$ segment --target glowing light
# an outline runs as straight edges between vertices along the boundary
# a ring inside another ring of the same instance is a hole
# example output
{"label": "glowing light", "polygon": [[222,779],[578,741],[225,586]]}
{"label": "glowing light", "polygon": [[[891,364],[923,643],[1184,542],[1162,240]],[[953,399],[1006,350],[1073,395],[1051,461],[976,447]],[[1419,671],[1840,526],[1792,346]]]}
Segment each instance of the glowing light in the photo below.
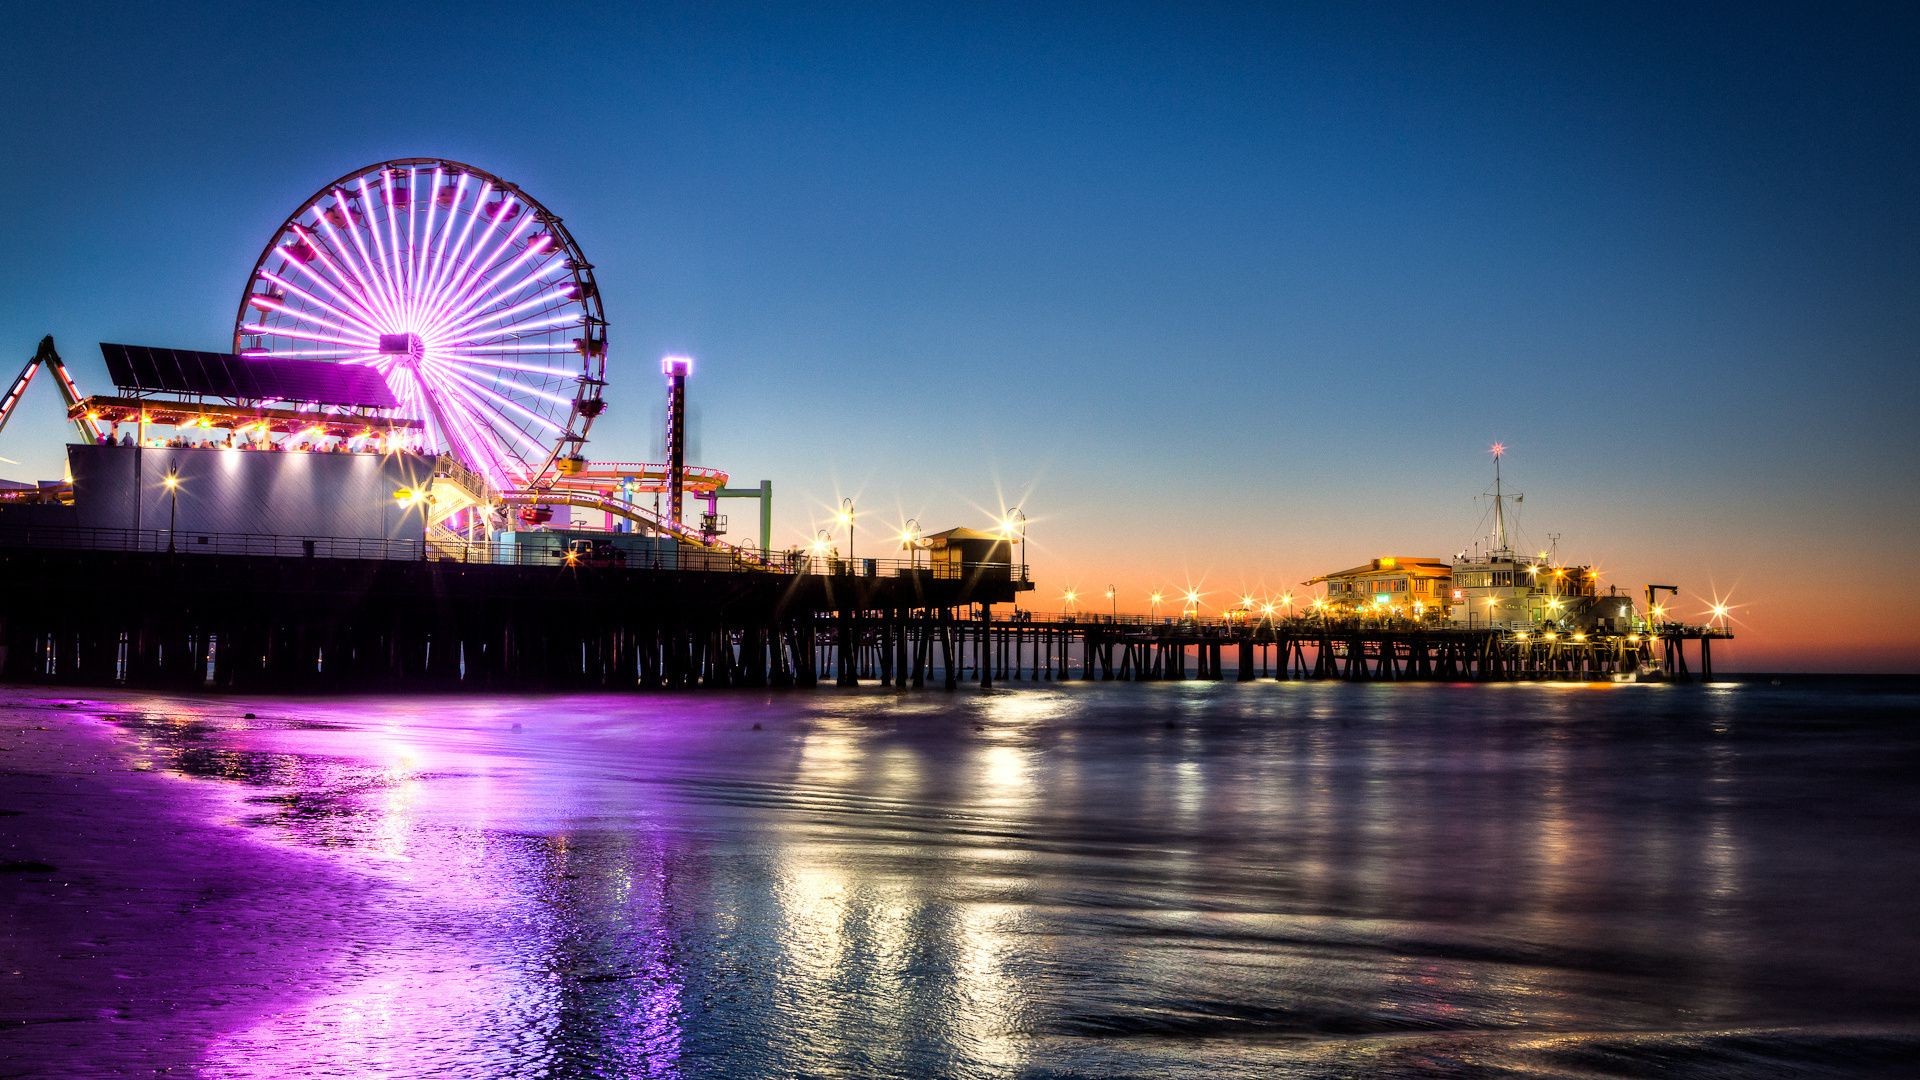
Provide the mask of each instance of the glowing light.
{"label": "glowing light", "polygon": [[176,473],[170,472],[163,477],[162,482],[165,488],[170,492],[177,490],[180,486],[180,482]]}
{"label": "glowing light", "polygon": [[1502,457],[1506,449],[1504,444],[1496,441],[1489,449],[1493,457],[1498,458]]}
{"label": "glowing light", "polygon": [[661,369],[663,375],[671,377],[686,377],[690,375],[693,362],[690,357],[669,355],[662,358]]}
{"label": "glowing light", "polygon": [[290,356],[364,364],[380,371],[406,411],[424,424],[417,448],[448,452],[495,485],[519,485],[553,458],[556,444],[582,436],[596,412],[577,410],[576,401],[599,395],[598,382],[582,383],[583,371],[522,361],[514,354],[569,353],[582,325],[602,340],[591,290],[573,290],[578,255],[551,216],[514,191],[445,167],[380,166],[330,188],[291,221],[248,287],[249,316],[235,328],[249,355]]}

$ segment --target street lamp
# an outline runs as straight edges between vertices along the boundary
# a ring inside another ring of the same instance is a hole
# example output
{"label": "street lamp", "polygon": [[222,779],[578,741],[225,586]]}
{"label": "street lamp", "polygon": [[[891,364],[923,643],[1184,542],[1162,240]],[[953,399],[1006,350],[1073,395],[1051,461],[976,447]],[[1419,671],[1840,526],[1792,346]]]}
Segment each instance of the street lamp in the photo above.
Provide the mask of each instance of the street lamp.
{"label": "street lamp", "polygon": [[1069,588],[1063,593],[1066,606],[1066,613],[1070,616],[1074,614],[1077,592]]}
{"label": "street lamp", "polygon": [[1111,583],[1106,590],[1106,597],[1110,600],[1114,620],[1117,624],[1117,591]]}
{"label": "street lamp", "polygon": [[854,538],[854,500],[850,497],[844,497],[842,502],[838,517],[841,524],[845,526],[848,532],[849,541],[848,560],[850,564],[855,559]]}
{"label": "street lamp", "polygon": [[921,536],[921,525],[916,518],[909,518],[903,526],[900,536],[901,545],[908,550],[910,569],[916,568],[918,543]]}
{"label": "street lamp", "polygon": [[812,551],[818,560],[824,560],[831,548],[830,536],[826,529],[819,529],[812,543]]}
{"label": "street lamp", "polygon": [[1186,609],[1183,613],[1184,618],[1197,618],[1198,612],[1199,595],[1196,590],[1189,589],[1184,596]]}
{"label": "street lamp", "polygon": [[1027,518],[1018,506],[1009,509],[1002,523],[1002,533],[1009,538],[1010,542],[1019,544],[1021,549],[1020,568],[1020,581],[1026,580],[1027,560],[1024,546]]}
{"label": "street lamp", "polygon": [[170,496],[170,508],[168,542],[167,550],[169,554],[175,553],[176,549],[175,541],[177,517],[178,491],[180,484],[177,469],[168,472],[163,479],[163,484]]}
{"label": "street lamp", "polygon": [[1163,594],[1159,592],[1153,592],[1150,596],[1150,609],[1153,617],[1157,622],[1158,616],[1159,606],[1163,598]]}

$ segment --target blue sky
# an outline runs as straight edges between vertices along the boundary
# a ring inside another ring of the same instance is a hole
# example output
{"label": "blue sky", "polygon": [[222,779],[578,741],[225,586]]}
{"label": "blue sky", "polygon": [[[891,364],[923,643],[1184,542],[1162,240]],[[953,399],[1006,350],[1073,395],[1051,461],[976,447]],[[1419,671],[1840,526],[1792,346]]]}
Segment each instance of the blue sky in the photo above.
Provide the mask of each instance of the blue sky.
{"label": "blue sky", "polygon": [[[0,337],[23,358],[52,331],[87,389],[104,389],[97,340],[221,348],[257,251],[310,192],[335,175],[391,157],[446,155],[509,177],[562,216],[598,269],[611,326],[611,410],[589,449],[608,460],[657,454],[661,353],[695,354],[695,460],[775,485],[780,544],[812,534],[841,495],[855,495],[875,534],[911,513],[930,528],[981,521],[1017,501],[1033,519],[1032,557],[1045,589],[1203,585],[1220,600],[1385,553],[1448,555],[1473,541],[1491,441],[1507,441],[1531,530],[1634,581],[1673,576],[1747,605],[1753,663],[1844,632],[1887,666],[1920,667],[1920,622],[1849,586],[1808,589],[1806,560],[1917,553],[1920,378],[1920,82],[1916,17],[1897,7],[1669,11],[1662,7],[1414,6],[642,5],[610,18],[589,5],[349,5],[138,12],[71,4],[5,12],[11,87],[0,127],[13,167],[0,174]],[[62,433],[52,388],[41,383],[0,440],[0,475],[55,476]]]}

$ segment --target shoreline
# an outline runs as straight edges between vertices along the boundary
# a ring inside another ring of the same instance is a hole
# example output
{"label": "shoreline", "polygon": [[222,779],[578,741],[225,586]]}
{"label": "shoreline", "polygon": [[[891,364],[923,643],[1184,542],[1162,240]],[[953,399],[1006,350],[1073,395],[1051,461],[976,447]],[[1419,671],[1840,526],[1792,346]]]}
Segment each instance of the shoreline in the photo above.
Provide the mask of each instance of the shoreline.
{"label": "shoreline", "polygon": [[335,897],[345,902],[368,887],[314,856],[266,847],[236,824],[221,823],[212,790],[183,799],[177,785],[200,782],[161,771],[112,730],[106,716],[140,704],[45,693],[0,712],[0,863],[5,866],[0,915],[8,929],[0,953],[0,1042],[7,1076],[134,1072],[192,1072],[220,1036],[285,1007],[339,959],[317,930],[283,914]]}

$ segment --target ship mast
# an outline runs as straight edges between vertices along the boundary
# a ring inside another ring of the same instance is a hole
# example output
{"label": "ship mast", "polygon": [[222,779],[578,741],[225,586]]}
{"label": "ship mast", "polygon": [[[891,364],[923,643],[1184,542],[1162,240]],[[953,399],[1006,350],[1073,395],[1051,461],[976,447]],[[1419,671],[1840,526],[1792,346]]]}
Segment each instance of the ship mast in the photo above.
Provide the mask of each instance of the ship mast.
{"label": "ship mast", "polygon": [[1500,462],[1505,450],[1504,444],[1496,441],[1490,449],[1495,463],[1496,481],[1494,515],[1493,556],[1510,556],[1504,512],[1504,498],[1501,485]]}

